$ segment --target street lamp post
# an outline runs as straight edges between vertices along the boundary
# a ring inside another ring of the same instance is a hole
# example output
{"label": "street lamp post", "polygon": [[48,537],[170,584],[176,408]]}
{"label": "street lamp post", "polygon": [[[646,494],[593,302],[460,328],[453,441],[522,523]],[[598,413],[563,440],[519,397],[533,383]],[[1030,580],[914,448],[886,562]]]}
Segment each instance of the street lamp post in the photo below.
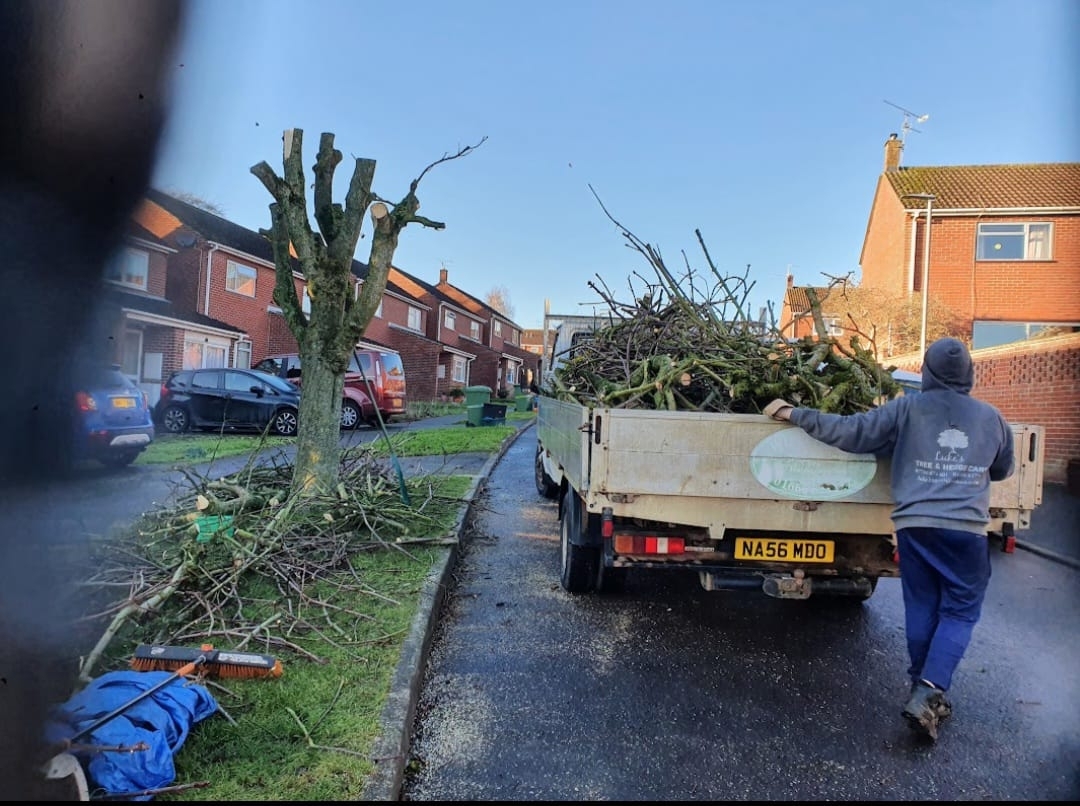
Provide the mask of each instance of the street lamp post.
{"label": "street lamp post", "polygon": [[915,194],[904,194],[901,198],[926,200],[926,222],[925,226],[923,264],[921,281],[922,299],[920,342],[920,356],[925,355],[926,347],[928,303],[928,278],[930,255],[930,244],[933,202],[937,199],[934,194],[926,193],[919,193]]}

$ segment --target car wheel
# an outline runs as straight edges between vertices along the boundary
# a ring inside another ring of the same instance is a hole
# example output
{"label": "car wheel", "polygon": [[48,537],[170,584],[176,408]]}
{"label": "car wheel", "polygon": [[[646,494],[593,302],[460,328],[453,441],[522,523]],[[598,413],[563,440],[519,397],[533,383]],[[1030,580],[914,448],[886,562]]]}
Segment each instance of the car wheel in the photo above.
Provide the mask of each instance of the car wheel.
{"label": "car wheel", "polygon": [[185,408],[173,405],[166,408],[162,413],[161,420],[163,429],[171,433],[181,433],[187,431],[190,426],[190,418]]}
{"label": "car wheel", "polygon": [[293,436],[297,433],[298,427],[298,413],[296,409],[286,408],[278,411],[275,416],[273,422],[273,429],[276,434],[282,436]]}
{"label": "car wheel", "polygon": [[104,455],[100,458],[101,463],[109,467],[116,468],[120,468],[129,465],[138,457],[141,451],[126,451],[111,453]]}
{"label": "car wheel", "polygon": [[359,408],[350,400],[344,400],[342,404],[341,419],[341,428],[348,430],[352,430],[356,428],[361,419],[361,414]]}
{"label": "car wheel", "polygon": [[542,456],[542,449],[538,447],[535,458],[534,469],[534,474],[536,487],[539,494],[545,498],[550,499],[556,499],[559,488],[545,471]]}
{"label": "car wheel", "polygon": [[563,588],[571,593],[587,593],[594,589],[598,576],[599,550],[594,547],[575,545],[571,538],[583,534],[582,503],[576,492],[568,487],[563,498],[560,526],[560,582]]}

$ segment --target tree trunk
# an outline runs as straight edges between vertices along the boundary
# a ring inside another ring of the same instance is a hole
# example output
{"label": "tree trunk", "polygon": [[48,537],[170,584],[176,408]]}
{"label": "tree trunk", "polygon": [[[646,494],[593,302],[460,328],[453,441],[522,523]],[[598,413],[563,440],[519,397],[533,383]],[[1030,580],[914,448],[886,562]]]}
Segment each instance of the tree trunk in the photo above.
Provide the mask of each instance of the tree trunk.
{"label": "tree trunk", "polygon": [[309,338],[301,345],[302,387],[299,420],[301,426],[298,432],[292,486],[297,492],[311,492],[332,488],[338,479],[340,455],[340,420],[344,377],[326,357],[323,350]]}
{"label": "tree trunk", "polygon": [[[312,229],[307,206],[307,185],[302,164],[302,129],[288,129],[283,136],[284,175],[280,178],[265,161],[250,168],[276,201],[270,205],[271,229],[261,231],[272,243],[276,273],[274,298],[299,345],[302,371],[297,449],[292,478],[292,491],[303,494],[334,489],[340,473],[340,421],[344,376],[352,351],[378,307],[401,230],[411,222],[441,230],[445,225],[418,215],[419,201],[414,193],[423,175],[435,165],[470,153],[476,146],[469,146],[429,164],[413,182],[403,200],[391,208],[376,198],[371,188],[376,161],[357,158],[344,205],[332,202],[333,173],[343,156],[333,145],[333,133],[322,134],[314,168],[314,210],[319,232]],[[365,212],[370,208],[374,226],[368,275],[357,299],[353,290],[352,264]],[[296,268],[304,275],[312,305],[310,316],[304,313],[293,281]]]}

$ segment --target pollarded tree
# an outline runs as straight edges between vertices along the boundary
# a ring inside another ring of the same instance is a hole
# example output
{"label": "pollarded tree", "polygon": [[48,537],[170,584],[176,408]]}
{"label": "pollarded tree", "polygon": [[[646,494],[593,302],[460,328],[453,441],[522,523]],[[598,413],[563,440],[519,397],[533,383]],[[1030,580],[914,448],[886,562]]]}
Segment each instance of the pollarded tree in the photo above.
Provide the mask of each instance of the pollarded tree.
{"label": "pollarded tree", "polygon": [[[334,134],[323,132],[314,166],[313,205],[318,231],[312,228],[308,213],[307,186],[302,163],[302,129],[288,129],[283,136],[284,177],[279,177],[264,160],[250,169],[272,195],[270,229],[261,231],[272,243],[276,272],[274,298],[299,346],[303,375],[296,454],[292,483],[294,493],[332,489],[338,481],[341,454],[339,424],[344,375],[353,350],[379,306],[401,231],[410,223],[443,230],[445,224],[417,215],[420,204],[416,192],[420,181],[433,166],[471,153],[486,139],[432,162],[412,181],[407,193],[396,205],[378,197],[372,189],[376,160],[357,157],[344,205],[332,201],[333,173],[344,157],[334,146]],[[357,299],[352,296],[352,263],[366,213],[370,210],[373,229],[367,275]],[[304,314],[293,280],[296,265],[306,280],[311,314]]]}

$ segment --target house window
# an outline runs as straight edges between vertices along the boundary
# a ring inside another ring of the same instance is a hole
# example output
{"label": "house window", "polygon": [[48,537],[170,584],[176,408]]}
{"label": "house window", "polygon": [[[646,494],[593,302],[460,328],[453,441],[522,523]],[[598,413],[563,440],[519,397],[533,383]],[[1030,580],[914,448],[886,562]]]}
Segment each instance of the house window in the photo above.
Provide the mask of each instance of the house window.
{"label": "house window", "polygon": [[470,321],[470,335],[473,339],[478,340],[480,339],[480,324],[475,321]]}
{"label": "house window", "polygon": [[421,329],[421,312],[418,308],[410,306],[408,309],[407,322],[408,327],[413,330],[420,331]]}
{"label": "house window", "polygon": [[[830,337],[841,337],[845,334],[839,317],[823,317],[823,321],[825,326],[826,335]],[[814,336],[821,336],[819,335],[815,324],[814,331]]]}
{"label": "house window", "polygon": [[311,299],[308,293],[308,286],[304,284],[301,297],[301,306],[303,314],[310,316],[311,310]]}
{"label": "house window", "polygon": [[493,332],[496,337],[500,337],[502,333],[502,325],[500,321],[496,320],[493,325]]}
{"label": "house window", "polygon": [[444,327],[450,330],[456,330],[456,316],[454,312],[447,310],[444,314]]}
{"label": "house window", "polygon": [[1052,223],[983,223],[978,225],[977,248],[977,260],[1047,260],[1051,258]]}
{"label": "house window", "polygon": [[121,285],[147,291],[149,263],[149,253],[143,250],[131,248],[123,248],[106,267],[105,279]]}
{"label": "house window", "polygon": [[516,384],[516,368],[514,364],[509,364],[507,368],[506,375],[506,381],[508,385],[513,386]]}
{"label": "house window", "polygon": [[252,297],[256,296],[256,270],[251,267],[238,264],[232,261],[228,261],[226,275],[226,288],[230,291]]}
{"label": "house window", "polygon": [[1080,332],[1080,322],[1066,323],[1006,322],[994,321],[981,321],[977,320],[973,322],[972,349],[980,349],[1004,345],[1036,338]]}
{"label": "house window", "polygon": [[211,341],[203,337],[194,336],[186,339],[183,358],[183,369],[223,368],[227,363],[228,343],[224,342]]}
{"label": "house window", "polygon": [[454,382],[465,383],[466,379],[466,362],[465,358],[458,356],[453,356],[451,366],[451,377]]}
{"label": "house window", "polygon": [[246,369],[251,367],[251,342],[241,341],[236,344],[235,351],[235,367]]}

